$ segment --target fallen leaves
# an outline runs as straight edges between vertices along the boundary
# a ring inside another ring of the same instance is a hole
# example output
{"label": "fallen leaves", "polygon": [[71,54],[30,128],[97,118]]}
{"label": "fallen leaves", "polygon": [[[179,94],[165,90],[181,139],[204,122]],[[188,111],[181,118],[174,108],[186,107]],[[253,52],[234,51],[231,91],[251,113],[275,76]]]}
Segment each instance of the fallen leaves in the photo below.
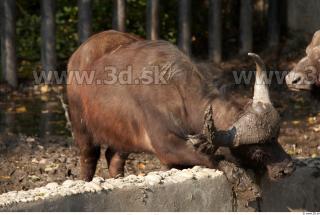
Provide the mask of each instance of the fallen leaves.
{"label": "fallen leaves", "polygon": [[23,113],[27,112],[27,108],[25,106],[21,106],[21,107],[16,108],[16,113]]}
{"label": "fallen leaves", "polygon": [[36,182],[34,181],[39,181],[40,179],[41,178],[35,175],[28,175],[28,177],[31,181]]}
{"label": "fallen leaves", "polygon": [[35,142],[35,138],[31,137],[27,137],[26,140],[27,143],[31,143]]}
{"label": "fallen leaves", "polygon": [[49,101],[49,98],[47,94],[43,94],[45,95],[41,95],[40,98],[41,100],[45,102]]}
{"label": "fallen leaves", "polygon": [[8,176],[4,175],[6,176],[0,176],[0,180],[7,180],[12,179],[10,178],[12,177]]}
{"label": "fallen leaves", "polygon": [[7,112],[12,113],[23,113],[27,112],[27,108],[24,106],[18,106],[20,107],[13,108],[11,107],[7,109]]}
{"label": "fallen leaves", "polygon": [[48,93],[49,91],[49,86],[47,85],[41,85],[40,88],[40,92],[43,93]]}
{"label": "fallen leaves", "polygon": [[293,120],[292,123],[294,125],[298,125],[302,122],[298,120],[297,120]]}
{"label": "fallen leaves", "polygon": [[37,158],[33,158],[31,161],[31,163],[44,165],[45,164],[47,163],[47,159],[43,158],[39,160]]}
{"label": "fallen leaves", "polygon": [[56,170],[57,168],[58,170],[59,164],[53,163],[48,165],[47,165],[44,170],[46,172],[51,172]]}
{"label": "fallen leaves", "polygon": [[314,153],[310,156],[313,158],[315,158],[319,156],[315,153]]}
{"label": "fallen leaves", "polygon": [[47,163],[47,159],[44,158],[40,160],[39,163],[40,164],[46,164]]}
{"label": "fallen leaves", "polygon": [[317,117],[308,117],[308,119],[307,120],[309,124],[313,124],[317,123]]}
{"label": "fallen leaves", "polygon": [[143,170],[145,169],[145,164],[141,163],[138,163],[138,169]]}
{"label": "fallen leaves", "polygon": [[[291,123],[292,125],[297,126],[302,126],[307,127],[313,131],[316,132],[320,132],[320,121],[319,114],[316,116],[312,116],[308,117],[304,120],[292,120]],[[284,122],[283,124],[284,126],[288,125],[287,122]]]}
{"label": "fallen leaves", "polygon": [[38,164],[39,163],[37,159],[35,158],[34,157],[31,161],[31,163]]}
{"label": "fallen leaves", "polygon": [[316,125],[311,128],[314,132],[320,132],[320,124],[318,125]]}

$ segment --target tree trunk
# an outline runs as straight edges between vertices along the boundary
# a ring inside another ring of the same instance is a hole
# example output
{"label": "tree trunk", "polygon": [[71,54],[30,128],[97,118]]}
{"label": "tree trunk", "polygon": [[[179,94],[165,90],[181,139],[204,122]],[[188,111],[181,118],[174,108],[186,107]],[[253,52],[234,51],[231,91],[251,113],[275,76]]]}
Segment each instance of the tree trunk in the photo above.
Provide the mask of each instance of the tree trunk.
{"label": "tree trunk", "polygon": [[241,0],[240,17],[240,54],[247,54],[247,53],[252,51],[252,6],[253,8],[252,1],[250,0]]}
{"label": "tree trunk", "polygon": [[4,46],[3,41],[3,21],[4,17],[3,19],[4,14],[3,9],[3,1],[0,1],[0,50],[1,48],[0,55],[1,64],[0,69],[0,83],[3,79],[4,80],[3,68],[4,62],[3,53],[2,49],[3,51],[3,44]]}
{"label": "tree trunk", "polygon": [[4,130],[3,132],[7,134],[14,133],[15,130],[17,125],[15,124],[17,123],[16,120],[16,114],[11,112],[8,112],[8,111],[4,113],[4,120],[3,124],[4,126]]}
{"label": "tree trunk", "polygon": [[91,32],[91,21],[92,17],[91,8],[91,0],[78,0],[78,28],[79,42],[82,43],[90,36]]}
{"label": "tree trunk", "polygon": [[56,108],[57,102],[55,101],[46,101],[43,105],[40,118],[39,127],[39,136],[41,137],[45,137],[46,135],[50,135],[52,132],[52,125],[53,113]]}
{"label": "tree trunk", "polygon": [[221,14],[221,0],[210,0],[209,5],[209,55],[209,59],[214,62],[217,63],[221,62],[222,56],[221,49],[222,51],[222,35]]}
{"label": "tree trunk", "polygon": [[[281,0],[279,3],[279,12],[280,32],[279,34],[283,36],[287,36],[288,30],[288,25],[287,27],[288,19],[288,4],[287,0]],[[281,14],[280,12],[281,10]]]}
{"label": "tree trunk", "polygon": [[147,0],[147,39],[154,40],[160,39],[159,38],[159,0]]}
{"label": "tree trunk", "polygon": [[1,43],[2,57],[1,55],[2,61],[2,68],[3,78],[9,85],[13,87],[17,87],[18,82],[17,81],[17,73],[16,50],[16,0],[3,0],[1,1],[3,13],[1,18],[3,23],[1,23],[2,27],[1,36],[2,36]]}
{"label": "tree trunk", "polygon": [[190,12],[191,4],[191,0],[180,0],[179,3],[179,34],[178,45],[179,47],[185,54],[190,55],[191,53],[191,27],[190,23],[191,19],[191,10]]}
{"label": "tree trunk", "polygon": [[113,29],[123,32],[125,32],[126,28],[126,0],[113,0],[114,5],[113,6]]}
{"label": "tree trunk", "polygon": [[268,3],[268,43],[269,47],[273,47],[278,45],[279,44],[280,30],[280,26],[279,21],[280,23],[279,16],[279,0],[269,0]]}
{"label": "tree trunk", "polygon": [[41,48],[41,61],[43,70],[46,74],[46,83],[49,83],[53,81],[52,78],[52,71],[56,71],[56,52],[55,29],[55,0],[41,0],[41,37],[42,41]]}

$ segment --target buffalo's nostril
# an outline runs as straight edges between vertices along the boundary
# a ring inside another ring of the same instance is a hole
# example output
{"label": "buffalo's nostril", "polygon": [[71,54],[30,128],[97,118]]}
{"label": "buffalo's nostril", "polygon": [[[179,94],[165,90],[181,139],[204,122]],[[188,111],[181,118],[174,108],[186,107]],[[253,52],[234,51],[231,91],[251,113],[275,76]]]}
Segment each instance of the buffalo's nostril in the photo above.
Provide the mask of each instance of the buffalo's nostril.
{"label": "buffalo's nostril", "polygon": [[301,80],[302,78],[301,77],[297,77],[296,79],[292,81],[292,84],[298,84]]}
{"label": "buffalo's nostril", "polygon": [[270,177],[276,180],[280,179],[284,177],[290,176],[295,170],[295,166],[293,162],[291,161],[284,161],[284,162],[270,167],[270,168],[268,169]]}

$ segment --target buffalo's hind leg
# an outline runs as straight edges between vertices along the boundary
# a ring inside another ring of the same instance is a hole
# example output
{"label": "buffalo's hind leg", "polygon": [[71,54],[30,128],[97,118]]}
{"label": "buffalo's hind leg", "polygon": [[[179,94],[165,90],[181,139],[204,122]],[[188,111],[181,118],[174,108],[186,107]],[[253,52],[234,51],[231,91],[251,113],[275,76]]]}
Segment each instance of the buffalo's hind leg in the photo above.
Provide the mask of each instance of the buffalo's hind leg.
{"label": "buffalo's hind leg", "polygon": [[68,89],[68,99],[69,103],[70,117],[72,121],[72,130],[74,135],[75,143],[80,149],[80,179],[87,181],[91,181],[95,173],[97,163],[99,159],[100,155],[100,146],[93,143],[92,136],[88,131],[82,118],[81,117],[83,114],[82,109],[81,102],[78,96],[72,94],[74,89]]}
{"label": "buffalo's hind leg", "polygon": [[127,157],[128,159],[129,153],[123,153],[113,150],[109,146],[105,152],[105,156],[108,164],[109,177],[114,178],[123,177],[124,175],[124,168]]}
{"label": "buffalo's hind leg", "polygon": [[100,154],[100,147],[101,146],[92,144],[92,142],[89,137],[89,136],[84,133],[75,133],[75,141],[78,146],[79,146],[80,150],[80,178],[83,180],[87,181],[91,181],[95,173],[98,160],[99,160]]}

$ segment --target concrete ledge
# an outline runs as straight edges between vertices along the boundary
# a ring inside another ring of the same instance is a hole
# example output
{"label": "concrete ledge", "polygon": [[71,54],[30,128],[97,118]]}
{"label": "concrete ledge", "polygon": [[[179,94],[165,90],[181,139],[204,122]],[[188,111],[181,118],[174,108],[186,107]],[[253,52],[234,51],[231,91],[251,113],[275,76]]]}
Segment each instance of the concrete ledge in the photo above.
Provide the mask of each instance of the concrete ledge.
{"label": "concrete ledge", "polygon": [[131,175],[122,179],[109,179],[95,178],[92,182],[76,181],[67,180],[61,186],[55,183],[51,183],[46,186],[27,191],[10,192],[0,195],[0,211],[233,211],[233,200],[231,188],[222,172],[216,170],[197,167],[180,171],[173,169],[166,172],[153,172],[144,177]]}
{"label": "concrete ledge", "polygon": [[219,171],[211,169],[196,167],[179,171],[175,169],[165,172],[153,172],[144,177],[131,175],[121,179],[108,179],[96,178],[91,182],[66,180],[61,186],[56,183],[51,183],[46,186],[27,191],[13,191],[0,195],[0,211],[320,211],[320,158],[313,159],[306,159],[296,160],[297,169],[292,176],[286,178],[276,182],[263,178],[260,185],[262,190],[262,200],[248,203],[243,199],[236,199],[231,187],[223,173]]}

